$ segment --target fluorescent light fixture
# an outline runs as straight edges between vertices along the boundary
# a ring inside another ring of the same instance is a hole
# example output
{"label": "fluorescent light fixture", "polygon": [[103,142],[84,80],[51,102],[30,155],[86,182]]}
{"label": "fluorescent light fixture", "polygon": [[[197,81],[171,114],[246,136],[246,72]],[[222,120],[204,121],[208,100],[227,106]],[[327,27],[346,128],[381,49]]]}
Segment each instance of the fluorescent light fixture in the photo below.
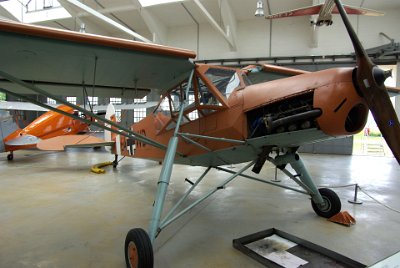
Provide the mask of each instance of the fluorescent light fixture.
{"label": "fluorescent light fixture", "polygon": [[264,11],[263,4],[262,0],[258,0],[257,3],[256,11],[255,12],[255,16],[258,17],[264,17]]}

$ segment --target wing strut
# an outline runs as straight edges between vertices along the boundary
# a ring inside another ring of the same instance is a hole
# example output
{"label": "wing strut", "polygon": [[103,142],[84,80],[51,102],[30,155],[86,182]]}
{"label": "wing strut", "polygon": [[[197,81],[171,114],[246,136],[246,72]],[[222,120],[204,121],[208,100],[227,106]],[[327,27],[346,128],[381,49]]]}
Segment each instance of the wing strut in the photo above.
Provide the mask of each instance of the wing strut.
{"label": "wing strut", "polygon": [[[111,126],[117,129],[107,128],[102,124],[79,117],[62,111],[58,109],[39,102],[32,98],[9,91],[1,88],[0,90],[6,93],[28,101],[45,108],[86,123],[94,125],[99,127],[130,138],[134,138],[139,141],[150,145],[163,150],[168,148],[164,145],[154,141],[129,129],[119,125],[113,122],[91,112],[81,107],[68,102],[35,86],[36,85],[29,84],[11,75],[0,70],[0,76],[1,76],[10,81],[33,91],[39,94],[46,96],[83,113],[101,122],[109,124]],[[118,131],[122,130],[122,132]]]}
{"label": "wing strut", "polygon": [[178,141],[179,137],[178,133],[182,119],[183,115],[184,108],[187,106],[187,102],[189,98],[189,90],[192,85],[192,80],[194,73],[194,68],[191,72],[186,88],[184,98],[181,104],[180,110],[175,129],[173,136],[169,139],[168,147],[165,155],[161,172],[159,177],[155,203],[154,204],[152,215],[149,228],[149,236],[152,243],[155,239],[159,232],[161,216],[168,187],[171,176],[174,160],[177,149]]}

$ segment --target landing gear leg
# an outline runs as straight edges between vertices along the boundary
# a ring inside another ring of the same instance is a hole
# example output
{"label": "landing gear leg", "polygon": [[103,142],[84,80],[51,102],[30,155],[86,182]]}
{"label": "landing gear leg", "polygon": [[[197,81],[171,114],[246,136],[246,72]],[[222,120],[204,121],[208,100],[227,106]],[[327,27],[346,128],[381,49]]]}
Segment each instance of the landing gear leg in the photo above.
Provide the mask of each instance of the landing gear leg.
{"label": "landing gear leg", "polygon": [[7,160],[9,161],[13,160],[13,152],[10,152],[7,156]]}
{"label": "landing gear leg", "polygon": [[322,188],[318,190],[316,186],[311,178],[298,154],[291,154],[293,153],[281,156],[277,156],[274,160],[275,165],[284,167],[286,164],[290,164],[295,171],[296,171],[296,175],[292,175],[290,172],[285,169],[282,169],[283,172],[291,178],[310,194],[312,206],[317,215],[327,218],[329,218],[335,215],[340,212],[341,208],[341,202],[339,198],[335,192],[331,190],[326,188]]}
{"label": "landing gear leg", "polygon": [[116,168],[118,165],[118,156],[119,155],[115,154],[115,158],[113,162],[113,168]]}
{"label": "landing gear leg", "polygon": [[164,163],[160,175],[157,188],[156,199],[154,203],[153,210],[150,223],[149,232],[148,234],[141,229],[132,229],[127,235],[125,243],[125,256],[127,267],[140,268],[153,268],[153,253],[152,244],[160,231],[160,226],[161,216],[172,171],[173,163],[178,142],[178,137],[172,137],[169,142],[167,151],[164,159]]}
{"label": "landing gear leg", "polygon": [[[189,99],[189,90],[192,84],[192,78],[194,74],[194,68],[191,73],[186,87],[185,96],[186,96],[181,104],[180,110],[173,136],[170,138],[164,158],[162,168],[157,186],[157,190],[153,207],[148,234],[141,229],[134,229],[129,232],[125,244],[125,256],[133,256],[133,258],[126,258],[126,263],[128,267],[141,268],[153,268],[153,253],[152,244],[161,230],[160,226],[161,216],[164,206],[166,196],[173,168],[174,160],[178,145],[179,137],[178,133],[181,123],[183,115],[183,111],[186,106],[187,102],[186,100]],[[135,256],[137,256],[137,262],[135,262]],[[142,255],[138,254],[142,251]]]}

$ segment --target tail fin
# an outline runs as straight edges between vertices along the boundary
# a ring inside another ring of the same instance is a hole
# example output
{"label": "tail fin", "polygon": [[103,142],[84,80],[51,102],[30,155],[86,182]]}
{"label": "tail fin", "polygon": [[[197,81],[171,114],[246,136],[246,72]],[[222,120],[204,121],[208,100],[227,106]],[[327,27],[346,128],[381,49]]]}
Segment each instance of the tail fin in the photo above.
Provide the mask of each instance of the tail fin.
{"label": "tail fin", "polygon": [[[110,142],[114,142],[114,145],[112,147],[109,151],[117,156],[129,156],[133,155],[132,143],[129,143],[131,141],[125,137],[118,134],[112,133],[111,131],[105,130],[104,135],[104,137],[105,141]],[[117,121],[115,113],[115,109],[113,105],[109,104],[107,108],[105,118],[113,122],[117,122]],[[118,130],[118,128],[112,127],[109,124],[105,124],[105,126]],[[128,144],[131,146],[127,147],[129,145]]]}
{"label": "tail fin", "polygon": [[8,115],[9,116],[0,116],[0,152],[5,152],[5,148],[4,139],[9,135],[14,132],[19,128],[13,119],[12,116]]}

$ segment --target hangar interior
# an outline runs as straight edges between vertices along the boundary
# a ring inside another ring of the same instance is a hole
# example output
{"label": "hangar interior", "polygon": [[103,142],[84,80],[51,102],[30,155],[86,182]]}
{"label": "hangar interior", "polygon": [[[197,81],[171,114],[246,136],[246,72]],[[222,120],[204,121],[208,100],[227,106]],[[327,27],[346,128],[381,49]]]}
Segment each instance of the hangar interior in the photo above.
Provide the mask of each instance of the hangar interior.
{"label": "hangar interior", "polygon": [[[232,248],[232,239],[270,228],[278,228],[362,263],[366,266],[379,267],[379,262],[397,254],[397,260],[392,261],[393,266],[400,264],[400,244],[396,235],[400,230],[397,188],[400,168],[383,138],[370,137],[364,132],[353,136],[302,146],[299,151],[317,185],[334,188],[342,202],[342,210],[348,210],[358,222],[350,228],[335,224],[317,216],[312,210],[309,198],[295,192],[240,178],[229,184],[163,231],[154,244],[155,267],[265,267]],[[89,171],[92,165],[113,159],[109,152],[89,149],[69,149],[64,152],[44,152],[36,150],[15,151],[15,160],[7,161],[7,153],[1,153],[0,206],[3,212],[0,218],[0,267],[125,267],[123,243],[127,231],[135,226],[147,229],[157,188],[157,183],[162,167],[158,162],[140,159],[123,159],[115,169],[107,169],[106,174],[94,174]],[[25,1],[8,0],[0,2],[0,19],[4,19],[66,30],[146,42],[192,50],[197,54],[193,62],[238,67],[265,63],[311,71],[316,71],[336,67],[354,67],[356,63],[353,46],[340,17],[333,14],[333,25],[318,27],[310,23],[317,16],[303,16],[270,20],[253,16],[260,1],[224,0],[168,0],[164,1],[124,0],[66,0],[54,1],[37,0]],[[400,2],[396,0],[343,0],[344,4],[384,12],[382,16],[349,16],[350,20],[362,44],[375,64],[392,71],[392,78],[386,80],[387,85],[400,87],[399,40]],[[193,180],[205,170],[201,167],[175,165],[165,205],[169,208],[190,185],[184,179]],[[90,92],[59,96],[75,104],[82,104],[88,101],[92,104],[124,103],[131,104],[160,100],[160,91],[152,90],[145,98],[99,97]],[[306,0],[292,1],[262,0],[263,11],[267,15],[325,2]],[[117,110],[121,125],[128,126],[136,123],[153,109]],[[225,173],[213,170],[208,180],[190,196],[192,200],[224,181]],[[268,180],[281,180],[283,184],[296,185],[271,165],[265,165],[258,177]],[[44,112],[21,112],[21,125],[28,124]],[[346,202],[355,198],[355,184],[359,185],[358,197],[363,203],[359,205]],[[391,97],[399,118],[400,110],[400,97]],[[376,125],[371,118],[367,123],[368,133],[376,130]],[[42,96],[33,96],[42,103],[54,101]],[[227,165],[227,168],[238,171],[244,164]],[[5,101],[19,101],[13,96],[1,95]]]}

